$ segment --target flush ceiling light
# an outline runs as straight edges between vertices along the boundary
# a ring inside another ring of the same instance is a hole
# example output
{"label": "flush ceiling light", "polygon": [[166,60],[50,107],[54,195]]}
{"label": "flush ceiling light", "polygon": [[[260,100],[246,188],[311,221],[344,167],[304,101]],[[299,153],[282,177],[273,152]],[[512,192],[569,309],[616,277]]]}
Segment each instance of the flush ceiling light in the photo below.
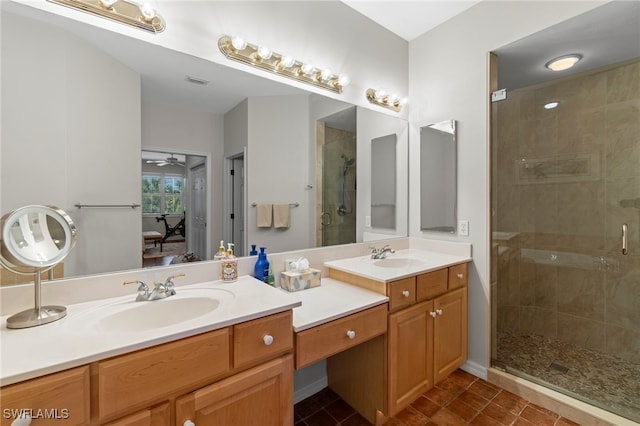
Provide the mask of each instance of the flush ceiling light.
{"label": "flush ceiling light", "polygon": [[291,56],[273,51],[265,47],[252,44],[239,37],[224,36],[219,39],[218,44],[220,50],[227,58],[267,71],[338,93],[342,92],[344,86],[348,85],[350,79],[345,75],[336,75],[328,68],[320,69],[309,63],[296,60]]}
{"label": "flush ceiling light", "polygon": [[86,12],[154,33],[163,32],[166,26],[165,21],[148,2],[137,2],[130,0],[48,0],[49,2],[62,5]]}
{"label": "flush ceiling light", "polygon": [[389,94],[386,90],[382,88],[376,90],[371,88],[366,91],[366,97],[371,103],[391,109],[394,111],[399,112],[402,108],[408,101],[406,97],[401,99],[398,95],[394,94]]}
{"label": "flush ceiling light", "polygon": [[559,104],[559,102],[555,101],[551,102],[550,102],[544,105],[544,109],[546,109],[548,110],[556,108]]}
{"label": "flush ceiling light", "polygon": [[545,67],[553,71],[561,71],[566,70],[573,67],[578,61],[582,59],[582,55],[578,54],[571,54],[569,55],[565,55],[551,60],[545,64]]}

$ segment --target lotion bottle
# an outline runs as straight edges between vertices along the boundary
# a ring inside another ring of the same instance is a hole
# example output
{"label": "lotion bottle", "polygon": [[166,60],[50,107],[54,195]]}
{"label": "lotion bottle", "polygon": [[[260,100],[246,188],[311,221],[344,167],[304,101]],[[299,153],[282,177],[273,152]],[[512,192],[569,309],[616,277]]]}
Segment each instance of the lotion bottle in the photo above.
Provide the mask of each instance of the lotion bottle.
{"label": "lotion bottle", "polygon": [[214,260],[221,260],[225,259],[226,255],[226,251],[224,247],[224,243],[222,239],[220,242],[220,245],[217,252],[214,256]]}
{"label": "lotion bottle", "polygon": [[237,259],[233,252],[234,243],[228,243],[228,248],[226,253],[226,257],[223,259],[222,266],[222,281],[228,283],[237,281],[238,274]]}

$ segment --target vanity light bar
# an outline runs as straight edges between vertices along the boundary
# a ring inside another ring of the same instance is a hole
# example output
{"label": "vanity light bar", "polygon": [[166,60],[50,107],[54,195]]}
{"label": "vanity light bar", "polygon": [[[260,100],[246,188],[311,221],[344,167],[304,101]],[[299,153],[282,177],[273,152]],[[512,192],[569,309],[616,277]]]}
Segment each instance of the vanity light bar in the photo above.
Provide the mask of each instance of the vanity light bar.
{"label": "vanity light bar", "polygon": [[162,32],[166,27],[164,19],[149,4],[142,2],[138,3],[130,0],[46,0],[52,3],[63,5],[78,10],[86,12],[134,27],[154,33]]}
{"label": "vanity light bar", "polygon": [[344,86],[348,85],[350,79],[345,75],[338,75],[327,69],[319,69],[309,63],[305,63],[294,59],[290,56],[272,51],[264,46],[260,46],[249,43],[238,37],[223,36],[219,39],[218,44],[220,50],[227,58],[276,74],[337,93],[341,93]]}
{"label": "vanity light bar", "polygon": [[397,112],[401,111],[403,105],[407,103],[407,98],[400,99],[397,95],[389,94],[383,89],[378,89],[378,90],[370,88],[366,92],[366,97],[370,103],[384,107],[392,110]]}

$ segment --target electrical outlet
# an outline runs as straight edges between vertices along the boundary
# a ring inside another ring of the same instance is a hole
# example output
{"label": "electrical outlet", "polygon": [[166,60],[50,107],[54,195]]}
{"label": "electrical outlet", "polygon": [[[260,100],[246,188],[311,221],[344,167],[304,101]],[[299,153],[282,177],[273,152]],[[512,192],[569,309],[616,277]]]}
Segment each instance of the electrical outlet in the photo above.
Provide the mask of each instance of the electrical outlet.
{"label": "electrical outlet", "polygon": [[367,227],[371,227],[371,216],[367,216],[369,215],[365,216],[365,226]]}
{"label": "electrical outlet", "polygon": [[461,236],[469,236],[469,221],[467,220],[459,220],[458,223],[458,235]]}

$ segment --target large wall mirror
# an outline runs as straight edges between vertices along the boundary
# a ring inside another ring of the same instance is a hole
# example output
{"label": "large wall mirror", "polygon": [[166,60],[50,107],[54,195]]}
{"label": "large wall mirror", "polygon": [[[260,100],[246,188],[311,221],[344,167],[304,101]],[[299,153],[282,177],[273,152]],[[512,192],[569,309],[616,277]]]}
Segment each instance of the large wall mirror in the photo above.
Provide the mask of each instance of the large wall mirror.
{"label": "large wall mirror", "polygon": [[[64,260],[64,278],[140,268],[142,235],[152,223],[163,234],[164,224],[156,221],[156,215],[145,217],[141,208],[126,207],[142,201],[141,177],[147,165],[140,155],[143,151],[157,153],[161,159],[179,158],[189,187],[191,162],[204,165],[204,210],[200,217],[205,238],[205,259],[210,259],[220,240],[237,242],[240,256],[248,254],[251,244],[265,245],[270,253],[324,246],[317,234],[322,231],[322,210],[318,209],[318,163],[328,170],[325,220],[338,229],[350,228],[350,240],[330,243],[359,242],[370,239],[365,218],[371,215],[371,139],[397,133],[396,229],[380,231],[385,238],[408,236],[408,124],[394,115],[377,112],[158,46],[12,2],[2,2],[2,91],[1,214],[28,204],[55,204],[67,211],[79,230],[77,249]],[[257,228],[255,205],[262,203],[291,204],[289,228]],[[330,151],[321,163],[317,144],[319,123],[344,140],[351,139],[357,143]],[[187,245],[190,233],[196,229],[190,210],[185,213]],[[169,226],[176,226],[183,214],[167,215]],[[77,204],[124,206],[109,208],[76,208]],[[169,165],[155,168],[168,176]],[[233,183],[228,171],[237,170]],[[230,213],[234,213],[235,223],[229,221]],[[236,194],[229,196],[235,184]]]}
{"label": "large wall mirror", "polygon": [[371,142],[371,156],[372,168],[375,172],[371,175],[371,226],[374,228],[395,229],[396,225],[396,179],[397,175],[396,164],[396,155],[397,135],[392,134],[373,139]]}
{"label": "large wall mirror", "polygon": [[455,233],[457,216],[456,208],[457,196],[456,120],[448,120],[425,126],[420,128],[420,192],[421,200],[420,204],[421,230],[438,232]]}

